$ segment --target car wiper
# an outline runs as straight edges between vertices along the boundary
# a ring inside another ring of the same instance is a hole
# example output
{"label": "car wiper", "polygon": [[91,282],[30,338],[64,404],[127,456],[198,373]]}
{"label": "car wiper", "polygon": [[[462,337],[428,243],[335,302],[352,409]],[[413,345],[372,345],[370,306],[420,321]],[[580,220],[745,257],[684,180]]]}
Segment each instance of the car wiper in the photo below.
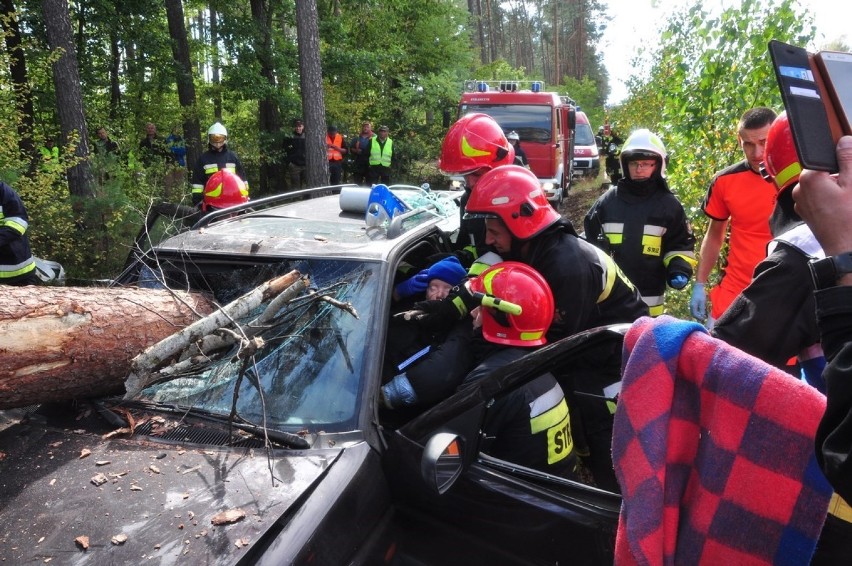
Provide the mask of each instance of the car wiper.
{"label": "car wiper", "polygon": [[[123,405],[128,405],[150,410],[183,416],[188,415],[217,422],[221,424],[229,424],[234,427],[249,433],[258,438],[270,440],[285,447],[295,449],[310,449],[310,443],[304,438],[296,434],[255,424],[239,417],[240,421],[235,420],[229,422],[227,416],[220,413],[198,408],[158,402],[134,400],[129,402],[125,401]],[[118,418],[118,414],[106,408],[113,415]]]}

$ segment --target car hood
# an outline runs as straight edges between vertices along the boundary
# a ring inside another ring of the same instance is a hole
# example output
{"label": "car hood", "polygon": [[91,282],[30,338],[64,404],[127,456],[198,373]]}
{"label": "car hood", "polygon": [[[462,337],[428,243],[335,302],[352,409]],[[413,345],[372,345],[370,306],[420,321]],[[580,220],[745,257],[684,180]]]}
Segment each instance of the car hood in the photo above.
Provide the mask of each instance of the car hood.
{"label": "car hood", "polygon": [[[181,446],[134,438],[105,440],[99,435],[77,430],[59,430],[33,424],[19,424],[0,432],[0,562],[11,564],[47,562],[49,558],[60,564],[233,564],[245,557],[271,527],[296,504],[301,495],[324,475],[342,451],[338,449],[299,451],[237,448]],[[82,549],[80,537],[87,537],[88,549]],[[218,519],[225,519],[224,524],[213,524]]]}

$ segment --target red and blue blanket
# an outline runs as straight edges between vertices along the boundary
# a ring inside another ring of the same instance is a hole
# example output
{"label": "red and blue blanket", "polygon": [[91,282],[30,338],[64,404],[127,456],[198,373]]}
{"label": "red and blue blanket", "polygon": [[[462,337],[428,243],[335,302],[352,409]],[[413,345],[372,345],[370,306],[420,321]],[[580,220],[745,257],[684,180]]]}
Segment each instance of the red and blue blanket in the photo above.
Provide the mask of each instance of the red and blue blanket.
{"label": "red and blue blanket", "polygon": [[625,336],[622,390],[618,401],[613,430],[613,462],[623,498],[616,542],[616,564],[667,565],[797,565],[808,564],[824,521],[832,491],[814,459],[814,435],[825,406],[825,398],[813,388],[785,373],[708,335],[702,325],[664,316],[638,319]]}

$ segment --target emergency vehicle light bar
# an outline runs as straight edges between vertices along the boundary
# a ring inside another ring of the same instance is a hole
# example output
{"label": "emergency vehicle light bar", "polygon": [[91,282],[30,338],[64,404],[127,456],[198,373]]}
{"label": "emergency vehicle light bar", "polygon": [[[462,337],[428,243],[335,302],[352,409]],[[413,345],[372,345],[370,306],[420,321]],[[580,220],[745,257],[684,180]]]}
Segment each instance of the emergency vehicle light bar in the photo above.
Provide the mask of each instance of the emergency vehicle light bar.
{"label": "emergency vehicle light bar", "polygon": [[504,80],[490,82],[485,80],[468,80],[464,82],[464,90],[470,92],[487,92],[491,91],[508,92],[516,92],[521,89],[522,85],[528,85],[528,89],[535,93],[544,92],[544,81],[526,81]]}

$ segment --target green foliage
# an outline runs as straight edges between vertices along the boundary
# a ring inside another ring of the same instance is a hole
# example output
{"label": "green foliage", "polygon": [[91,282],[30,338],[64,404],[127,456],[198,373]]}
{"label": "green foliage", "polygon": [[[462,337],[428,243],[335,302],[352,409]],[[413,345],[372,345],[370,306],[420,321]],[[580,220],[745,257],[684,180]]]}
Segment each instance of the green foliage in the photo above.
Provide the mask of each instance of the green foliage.
{"label": "green foliage", "polygon": [[[71,5],[87,114],[93,135],[95,125],[104,125],[123,150],[116,159],[91,158],[96,177],[95,198],[85,202],[70,201],[63,170],[72,164],[72,146],[63,149],[63,165],[57,169],[30,168],[31,156],[18,156],[17,128],[24,118],[16,114],[8,76],[0,74],[0,175],[22,192],[32,217],[31,237],[37,253],[63,262],[71,275],[83,278],[113,275],[151,202],[166,199],[177,202],[188,194],[184,181],[166,168],[143,169],[135,151],[146,121],[155,121],[162,135],[185,120],[187,111],[198,116],[203,130],[214,121],[213,97],[222,97],[223,120],[230,132],[230,145],[241,157],[252,179],[262,161],[280,162],[280,137],[289,132],[290,120],[301,113],[293,2],[267,2],[272,30],[273,83],[259,75],[255,26],[248,2],[214,3],[218,11],[220,84],[210,82],[210,61],[214,51],[203,22],[209,2],[185,2],[192,56],[199,72],[196,78],[197,107],[184,111],[177,102],[171,46],[162,2],[155,0],[127,0],[119,5],[105,0],[89,0]],[[327,118],[347,134],[356,136],[362,119],[389,125],[395,142],[397,182],[445,182],[435,166],[444,132],[441,113],[455,109],[463,81],[470,78],[532,80],[538,71],[514,66],[505,58],[477,67],[478,55],[472,48],[469,16],[463,3],[452,0],[319,0],[320,38]],[[702,236],[704,220],[697,207],[713,172],[741,158],[733,130],[741,112],[757,104],[781,108],[765,47],[771,37],[805,45],[814,34],[808,15],[798,13],[794,0],[755,0],[712,14],[697,1],[673,13],[652,57],[629,84],[631,97],[609,116],[621,133],[645,126],[661,133],[671,154],[670,179]],[[50,65],[55,56],[46,50],[39,2],[23,0],[18,7],[35,110],[35,142],[58,131]],[[567,78],[553,88],[577,101],[595,127],[603,123],[606,76],[597,53],[589,51],[583,79]],[[258,132],[258,98],[275,99],[285,128],[282,134]],[[121,52],[119,106],[111,106],[109,67],[113,40]],[[597,1],[587,6],[585,30],[593,40],[601,28],[602,9]],[[530,17],[544,43],[554,34],[547,19]],[[570,6],[562,6],[562,21],[570,22]],[[8,68],[7,54],[0,52],[0,67]],[[502,5],[495,5],[496,14],[509,18]]]}
{"label": "green foliage", "polygon": [[[630,95],[626,102],[611,112],[611,118],[623,134],[640,127],[650,128],[662,136],[670,155],[669,182],[693,222],[699,243],[706,228],[706,218],[700,210],[700,203],[715,172],[743,158],[737,143],[736,126],[741,114],[749,108],[765,105],[783,111],[767,48],[770,38],[805,46],[814,35],[812,20],[793,0],[753,0],[727,9],[716,15],[710,14],[698,0],[671,15],[658,47],[648,64],[637,69],[636,78],[628,83]],[[688,317],[688,295],[677,292],[672,303],[679,306],[675,314]]]}
{"label": "green foliage", "polygon": [[588,117],[593,130],[596,132],[598,127],[604,123],[605,111],[603,104],[603,98],[597,83],[590,78],[586,78],[579,80],[568,77],[563,80],[563,84],[558,89],[560,93],[570,96]]}

